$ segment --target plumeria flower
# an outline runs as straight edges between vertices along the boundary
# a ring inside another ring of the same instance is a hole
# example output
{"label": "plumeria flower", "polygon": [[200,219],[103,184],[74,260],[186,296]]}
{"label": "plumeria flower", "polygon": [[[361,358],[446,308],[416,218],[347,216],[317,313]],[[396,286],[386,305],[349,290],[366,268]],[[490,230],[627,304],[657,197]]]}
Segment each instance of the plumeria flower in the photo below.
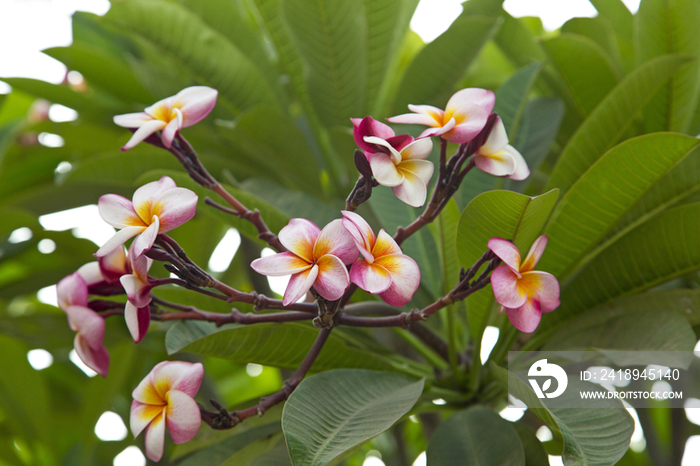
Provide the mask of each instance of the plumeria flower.
{"label": "plumeria flower", "polygon": [[104,377],[107,375],[109,364],[109,355],[103,345],[105,323],[103,318],[94,311],[88,307],[88,287],[79,273],[75,272],[61,280],[57,285],[57,298],[59,307],[67,314],[69,325],[72,330],[77,332],[74,342],[74,347],[81,360],[90,368]]}
{"label": "plumeria flower", "polygon": [[154,261],[144,255],[137,257],[133,257],[133,246],[129,252],[130,268],[133,272],[129,274],[125,274],[120,277],[120,282],[127,294],[128,302],[126,303],[124,316],[129,330],[135,342],[138,343],[143,339],[149,327],[151,318],[149,305],[152,299],[150,293],[152,287],[148,282],[148,271]]}
{"label": "plumeria flower", "polygon": [[499,116],[486,141],[477,151],[474,155],[474,161],[476,166],[483,171],[491,175],[507,177],[514,180],[524,180],[529,176],[530,172],[526,162],[522,156],[515,148],[508,144],[508,139],[504,125]]}
{"label": "plumeria flower", "polygon": [[376,237],[368,223],[356,213],[348,211],[342,211],[343,217],[343,225],[351,235],[362,256],[352,266],[350,270],[350,280],[368,293],[377,294],[387,303],[394,306],[403,306],[411,300],[420,283],[420,269],[413,259],[403,253],[393,238],[382,229]]}
{"label": "plumeria flower", "polygon": [[115,248],[113,251],[93,262],[85,264],[79,268],[77,272],[83,279],[88,287],[89,294],[106,295],[124,294],[124,290],[119,282],[119,278],[123,275],[127,274],[131,274],[131,267],[126,255],[124,248]]}
{"label": "plumeria flower", "polygon": [[195,86],[184,89],[174,96],[162,100],[147,108],[144,112],[119,115],[113,118],[114,123],[124,128],[137,128],[132,137],[121,150],[125,151],[132,148],[157,131],[162,131],[161,139],[164,146],[170,148],[173,140],[180,129],[194,125],[208,115],[215,105],[218,93],[215,89],[203,86]]}
{"label": "plumeria flower", "polygon": [[536,240],[531,247],[525,260],[521,263],[521,258],[519,250],[512,242],[499,238],[489,239],[488,246],[504,263],[492,272],[491,281],[496,301],[506,309],[509,320],[518,329],[527,333],[533,332],[537,327],[541,319],[541,314],[551,312],[560,305],[560,288],[557,280],[552,274],[533,270],[545,250],[548,239],[544,234]]}
{"label": "plumeria flower", "polygon": [[395,136],[394,131],[387,125],[375,120],[370,116],[363,118],[350,118],[353,125],[353,137],[358,147],[364,151],[368,159],[375,153],[380,150],[373,144],[366,142],[364,138],[368,136],[378,137],[385,140]]}
{"label": "plumeria flower", "polygon": [[288,305],[297,301],[305,295],[312,286],[320,296],[330,301],[338,300],[348,287],[350,280],[346,265],[352,263],[359,255],[352,238],[339,219],[330,222],[323,230],[308,220],[295,218],[279,232],[280,243],[289,251],[257,259],[250,264],[257,273],[268,276],[292,275],[283,297],[283,305]]}
{"label": "plumeria flower", "polygon": [[432,127],[422,132],[420,138],[426,137],[439,136],[448,141],[459,144],[468,142],[476,136],[485,126],[488,116],[492,112],[495,102],[495,97],[492,91],[476,88],[467,88],[459,91],[450,98],[444,110],[428,105],[409,105],[408,108],[414,113],[400,115],[386,119],[393,123],[416,124]]}
{"label": "plumeria flower", "polygon": [[157,235],[167,232],[185,223],[194,216],[198,198],[194,192],[185,188],[178,188],[173,180],[165,175],[160,180],[149,183],[136,190],[131,201],[114,193],[101,196],[98,203],[99,214],[110,225],[120,230],[98,250],[95,256],[101,257],[106,255],[132,237],[137,236],[132,247],[134,256],[138,257],[151,248]]}
{"label": "plumeria flower", "polygon": [[167,428],[174,443],[179,444],[187,442],[195,436],[201,425],[201,415],[197,404],[193,399],[200,387],[203,376],[203,367],[201,363],[192,363],[177,361],[164,361],[155,366],[149,374],[132,392],[133,401],[131,406],[130,425],[132,433],[136,438],[145,428],[145,444],[146,456],[153,461],[158,461],[162,458],[165,438],[165,429]]}

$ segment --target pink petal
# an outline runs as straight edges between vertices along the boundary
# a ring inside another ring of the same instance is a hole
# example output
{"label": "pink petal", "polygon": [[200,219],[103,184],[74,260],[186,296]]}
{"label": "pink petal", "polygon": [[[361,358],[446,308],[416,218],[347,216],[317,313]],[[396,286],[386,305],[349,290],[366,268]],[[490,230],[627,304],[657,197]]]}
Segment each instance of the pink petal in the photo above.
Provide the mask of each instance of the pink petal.
{"label": "pink petal", "polygon": [[[169,387],[168,390],[177,390],[184,393],[192,398],[195,397],[201,385],[203,377],[203,365],[200,363],[192,363],[181,361],[165,361],[155,366],[153,370],[156,389],[160,390],[161,385]],[[163,391],[163,396],[168,391]]]}
{"label": "pink petal", "polygon": [[376,260],[378,258],[382,256],[394,254],[401,254],[402,250],[391,236],[383,229],[381,229],[378,234],[377,239],[372,250],[372,254]]}
{"label": "pink petal", "polygon": [[507,315],[512,324],[519,330],[525,333],[531,333],[535,331],[541,319],[541,313],[538,302],[533,299],[528,299],[525,304],[518,308],[514,309],[507,308]]}
{"label": "pink petal", "polygon": [[488,248],[497,256],[520,278],[521,257],[518,248],[510,241],[496,237],[490,239],[488,242]]}
{"label": "pink petal", "polygon": [[151,301],[150,291],[153,288],[149,286],[147,282],[134,275],[129,274],[120,277],[120,282],[124,289],[127,295],[129,303],[136,307],[142,308],[147,306]]}
{"label": "pink petal", "polygon": [[218,94],[218,90],[204,86],[193,86],[182,90],[174,97],[172,105],[179,108],[182,112],[183,118],[181,128],[192,126],[206,117],[212,110],[215,106]]}
{"label": "pink petal", "polygon": [[432,162],[425,160],[414,160],[410,159],[408,160],[404,160],[399,166],[400,170],[406,170],[416,174],[427,186],[434,171],[434,167]]}
{"label": "pink petal", "polygon": [[140,234],[137,236],[132,245],[134,257],[139,257],[152,247],[159,232],[159,220],[157,216],[154,216],[152,224]]}
{"label": "pink petal", "polygon": [[135,343],[139,343],[145,336],[149,327],[151,318],[150,309],[147,305],[138,308],[130,302],[126,302],[124,314],[127,327]]}
{"label": "pink petal", "polygon": [[144,112],[140,112],[138,113],[134,113],[119,115],[113,117],[113,122],[119,126],[127,128],[138,128],[148,121],[153,120],[152,116]]}
{"label": "pink petal", "polygon": [[444,116],[445,114],[444,110],[433,106],[427,105],[419,105],[409,104],[408,107],[410,111],[420,114],[428,115],[432,117],[438,125],[442,124],[445,120]]}
{"label": "pink petal", "polygon": [[183,123],[183,115],[181,109],[175,108],[171,111],[175,113],[175,118],[169,121],[163,130],[161,135],[161,139],[165,147],[169,149],[176,134],[182,127]]}
{"label": "pink petal", "polygon": [[401,150],[402,161],[411,160],[423,160],[427,158],[430,154],[432,150],[433,146],[432,140],[429,138],[422,138],[414,141]]}
{"label": "pink petal", "polygon": [[141,403],[133,399],[130,411],[130,428],[133,436],[136,437],[141,433],[156,416],[162,415],[166,405],[154,405]]}
{"label": "pink petal", "polygon": [[455,93],[449,100],[446,106],[446,113],[451,113],[470,104],[476,104],[480,106],[489,114],[492,112],[495,102],[495,94],[491,91],[478,88],[466,88]]}
{"label": "pink petal", "polygon": [[187,442],[193,438],[197,433],[201,425],[201,416],[199,408],[196,402],[189,396],[181,391],[175,390],[171,390],[167,393],[166,398],[168,403],[165,417],[167,428],[174,443],[179,444]]}
{"label": "pink petal", "polygon": [[134,226],[146,226],[146,224],[141,220],[133,206],[132,202],[122,196],[114,194],[107,194],[100,197],[98,203],[98,211],[103,220],[112,226],[119,229]]}
{"label": "pink petal", "polygon": [[88,302],[88,287],[81,275],[77,271],[59,281],[56,288],[57,294],[58,307],[64,310],[73,305],[86,307]]}
{"label": "pink petal", "polygon": [[319,267],[315,264],[312,268],[292,275],[284,294],[283,299],[283,305],[286,306],[296,302],[306,294],[314,283],[318,275]]}
{"label": "pink petal", "polygon": [[405,134],[391,137],[386,139],[387,142],[398,151],[400,152],[409,145],[414,142],[414,138],[409,135]]}
{"label": "pink petal", "polygon": [[146,456],[151,460],[157,462],[162,458],[165,438],[165,410],[163,410],[162,414],[154,418],[148,426],[145,433],[145,444]]}
{"label": "pink petal", "polygon": [[353,126],[353,137],[358,147],[364,151],[374,153],[375,151],[373,146],[365,142],[363,138],[366,136],[376,136],[386,140],[394,135],[394,131],[389,126],[375,120],[372,117],[368,116],[362,119],[357,118],[351,119]]}
{"label": "pink petal", "polygon": [[198,197],[193,191],[185,188],[173,188],[159,195],[154,202],[151,210],[153,215],[157,215],[160,222],[159,233],[165,233],[187,222],[195,216]]}
{"label": "pink petal", "polygon": [[102,274],[99,263],[96,261],[92,261],[94,262],[87,263],[80,267],[77,272],[85,282],[87,286],[93,285],[105,281],[105,279]]}
{"label": "pink petal", "polygon": [[545,235],[540,235],[533,243],[525,259],[520,266],[520,271],[524,273],[533,270],[543,254],[544,251],[548,242],[548,237]]}
{"label": "pink petal", "polygon": [[503,152],[507,153],[514,159],[515,165],[515,169],[513,174],[508,176],[508,178],[518,181],[525,180],[530,175],[530,171],[524,158],[513,146],[507,145]]}
{"label": "pink petal", "polygon": [[336,300],[342,297],[350,282],[349,275],[345,265],[338,257],[330,254],[326,254],[319,259],[317,263],[318,269],[318,275],[313,285],[315,290],[324,298],[330,301]]}
{"label": "pink petal", "polygon": [[114,249],[122,246],[129,239],[145,231],[147,227],[137,226],[123,228],[119,231],[102,246],[98,250],[94,255],[99,258],[103,257],[114,251]]}
{"label": "pink petal", "polygon": [[295,254],[309,263],[313,263],[313,247],[321,231],[319,227],[312,222],[305,219],[295,218],[290,220],[287,226],[283,227],[280,231],[278,236],[281,242],[287,249]]}
{"label": "pink petal", "polygon": [[147,226],[151,223],[153,206],[158,198],[164,193],[177,187],[174,181],[168,176],[162,176],[159,180],[147,183],[136,190],[133,195],[133,209]]}
{"label": "pink petal", "polygon": [[123,275],[131,272],[129,264],[125,253],[124,248],[116,248],[106,255],[99,258],[98,262],[102,275],[107,282],[112,283],[116,282]]}
{"label": "pink petal", "polygon": [[251,263],[251,267],[257,272],[263,275],[270,276],[284,276],[304,271],[311,268],[312,264],[300,258],[291,252],[285,252],[261,258],[255,260]]}
{"label": "pink petal", "polygon": [[166,125],[166,123],[162,121],[154,119],[146,122],[137,129],[134,133],[130,139],[120,150],[124,151],[131,149],[157,131],[163,129]]}
{"label": "pink petal", "polygon": [[361,258],[359,258],[351,267],[349,276],[351,281],[367,292],[374,294],[380,293],[388,289],[391,285],[392,281],[391,274],[384,267],[372,264]]}
{"label": "pink petal", "polygon": [[494,270],[491,276],[491,281],[496,302],[507,308],[516,308],[521,306],[528,300],[528,293],[521,287],[517,285],[519,279],[507,265],[501,265]]}
{"label": "pink petal", "polygon": [[341,219],[337,219],[332,221],[327,225],[323,229],[315,242],[313,254],[315,259],[319,259],[324,256],[329,254],[335,256],[341,260],[343,264],[351,264],[358,258],[359,252],[352,237],[343,224]]}
{"label": "pink petal", "polygon": [[389,155],[394,163],[397,164],[401,161],[401,154],[387,141],[380,138],[370,136],[366,136],[365,141],[372,144],[383,147],[388,150]]}
{"label": "pink petal", "polygon": [[154,383],[154,371],[159,367],[172,361],[164,361],[155,366],[151,371],[138,385],[132,392],[132,398],[141,403],[152,405],[165,405],[165,399],[156,390]]}
{"label": "pink petal", "polygon": [[496,176],[509,176],[514,174],[516,167],[515,159],[508,153],[504,151],[501,151],[497,153],[488,155],[476,154],[474,156],[474,161],[477,167],[484,172]]}
{"label": "pink petal", "polygon": [[391,273],[392,281],[391,286],[385,291],[379,294],[384,301],[393,306],[402,306],[410,302],[415,292],[419,288],[421,276],[420,270],[416,262],[408,256],[403,254],[392,254],[378,258],[375,263],[384,267]]}
{"label": "pink petal", "polygon": [[127,268],[137,277],[143,281],[147,281],[148,277],[148,272],[150,268],[153,263],[153,260],[144,255],[140,256],[135,256],[134,251],[133,244],[128,253],[128,261]]}
{"label": "pink petal", "polygon": [[[387,118],[387,122],[388,121],[392,123],[407,124],[413,124],[424,125],[432,127],[440,126],[441,116],[439,121],[431,115],[423,113],[409,113]],[[442,111],[438,109],[437,110]]]}
{"label": "pink petal", "polygon": [[419,176],[412,172],[399,168],[404,176],[404,182],[400,185],[393,188],[392,189],[397,198],[403,202],[413,207],[421,207],[425,202],[427,195],[427,189],[426,184]]}
{"label": "pink petal", "polygon": [[500,117],[498,117],[485,143],[478,149],[478,153],[486,155],[494,154],[502,150],[507,146],[509,142],[504,125]]}
{"label": "pink petal", "polygon": [[74,345],[76,352],[84,364],[105,378],[107,376],[109,364],[109,355],[105,348],[100,343],[100,346],[96,348],[89,346],[85,339],[78,333],[75,338]]}
{"label": "pink petal", "polygon": [[77,305],[70,305],[65,310],[72,329],[80,334],[87,344],[93,349],[97,349],[101,347],[103,343],[105,323],[103,318],[94,311],[86,307]]}
{"label": "pink petal", "polygon": [[441,127],[435,128],[430,128],[425,130],[419,135],[418,139],[427,138],[436,136],[440,136],[448,132],[453,129],[456,125],[456,121],[454,118],[450,118],[446,124]]}
{"label": "pink petal", "polygon": [[369,224],[359,215],[350,211],[341,211],[342,215],[344,216],[343,225],[351,235],[361,254],[369,261],[373,261],[373,257],[370,252],[374,245],[376,238]]}
{"label": "pink petal", "polygon": [[[480,133],[486,124],[489,114],[483,108],[478,105],[471,105],[464,109],[460,109],[451,115],[455,122],[455,126],[448,132],[443,135],[443,138],[451,142],[459,144],[469,142]],[[445,114],[449,116],[450,114]]]}
{"label": "pink petal", "polygon": [[376,153],[371,156],[370,163],[373,175],[379,184],[389,187],[394,187],[399,185],[403,182],[404,178],[403,174],[398,171],[394,162],[387,154],[381,153]]}
{"label": "pink petal", "polygon": [[549,273],[537,271],[523,273],[522,283],[528,288],[528,295],[534,297],[539,304],[541,312],[546,313],[554,311],[560,304],[560,288],[557,279]]}

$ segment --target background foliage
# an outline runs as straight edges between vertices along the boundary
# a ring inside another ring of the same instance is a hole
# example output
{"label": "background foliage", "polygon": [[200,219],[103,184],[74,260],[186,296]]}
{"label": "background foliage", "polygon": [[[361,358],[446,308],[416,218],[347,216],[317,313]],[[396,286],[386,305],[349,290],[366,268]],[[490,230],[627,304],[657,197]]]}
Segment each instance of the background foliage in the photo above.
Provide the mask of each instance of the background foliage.
{"label": "background foliage", "polygon": [[[535,410],[513,424],[493,414],[505,406],[505,358],[510,348],[692,350],[700,323],[698,270],[700,266],[700,152],[698,148],[700,83],[700,3],[694,0],[643,0],[635,16],[618,0],[590,0],[600,13],[594,18],[573,18],[552,34],[544,31],[538,18],[512,18],[497,0],[468,0],[461,15],[443,35],[427,45],[407,27],[418,0],[128,0],[115,2],[104,18],[78,12],[73,19],[74,44],[45,51],[85,77],[84,85],[55,85],[28,79],[4,79],[14,91],[0,98],[0,377],[0,465],[110,464],[114,455],[135,441],[100,442],[93,432],[96,420],[108,408],[127,419],[131,391],[156,363],[168,357],[203,360],[208,373],[200,397],[247,405],[276,389],[304,355],[316,332],[309,324],[291,324],[213,329],[204,325],[152,325],[150,336],[135,347],[122,321],[108,320],[106,344],[113,358],[108,379],[88,378],[67,360],[73,337],[60,310],[38,301],[35,294],[89,261],[96,245],[65,232],[44,231],[37,219],[41,215],[89,204],[108,191],[130,196],[136,185],[167,174],[195,190],[168,153],[143,144],[123,154],[119,149],[130,136],[110,121],[113,115],[137,111],[192,84],[218,88],[220,97],[212,116],[184,132],[208,168],[248,206],[259,208],[275,232],[292,217],[305,217],[321,225],[336,217],[355,179],[351,117],[383,118],[405,112],[408,103],[442,106],[456,89],[481,86],[496,91],[496,110],[505,123],[512,144],[523,154],[533,173],[526,182],[514,182],[472,172],[436,223],[404,243],[404,250],[420,264],[424,279],[411,307],[424,307],[455,285],[460,267],[470,267],[492,235],[513,238],[522,251],[543,231],[551,239],[540,268],[556,275],[562,286],[562,304],[530,338],[517,333],[484,290],[427,322],[458,351],[476,355],[467,373],[401,331],[336,329],[313,370],[319,372],[296,391],[285,409],[302,410],[315,397],[314,384],[336,405],[349,399],[330,383],[363,381],[368,369],[384,371],[357,386],[352,396],[375,414],[369,434],[312,451],[306,431],[290,442],[288,421],[280,408],[225,433],[204,428],[193,442],[166,450],[165,464],[288,464],[281,426],[298,465],[307,454],[335,464],[360,465],[368,449],[380,450],[387,465],[409,464],[426,448],[429,465],[478,464],[547,465],[546,453],[564,456],[565,464],[679,465],[686,437],[699,432],[678,409],[639,410],[648,448],[638,453],[627,449],[633,422],[625,410]],[[174,235],[195,261],[204,265],[229,227],[239,228],[244,242],[221,279],[245,291],[268,286],[247,267],[263,246],[249,225],[201,205],[195,218]],[[421,213],[398,203],[381,187],[359,211],[372,225],[392,232]],[[30,110],[37,97],[77,110],[78,120],[55,123]],[[483,368],[477,355],[485,326],[500,327],[500,340]],[[161,295],[225,313],[226,306],[172,288]],[[28,349],[50,350],[57,363],[36,372],[25,362]],[[48,148],[36,142],[39,132],[60,135],[66,144]],[[542,444],[532,433],[544,422],[554,433],[554,440]],[[21,226],[32,229],[31,240],[9,243],[10,234]],[[248,361],[267,365],[260,376],[252,378],[244,370]],[[36,245],[46,237],[56,243],[56,251],[42,255]],[[699,387],[686,387],[686,396],[698,397]],[[488,453],[468,451],[471,444],[483,445]],[[591,429],[605,429],[606,437],[591,436]],[[71,171],[55,170],[63,161],[71,163]],[[432,405],[434,398],[445,398],[447,406]]]}

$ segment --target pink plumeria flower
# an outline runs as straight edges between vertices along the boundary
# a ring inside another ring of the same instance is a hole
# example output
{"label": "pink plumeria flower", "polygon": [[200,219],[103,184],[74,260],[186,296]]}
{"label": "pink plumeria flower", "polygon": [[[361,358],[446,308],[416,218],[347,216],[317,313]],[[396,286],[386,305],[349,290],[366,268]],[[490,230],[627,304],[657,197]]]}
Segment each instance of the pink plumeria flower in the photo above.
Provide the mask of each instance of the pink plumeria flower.
{"label": "pink plumeria flower", "polygon": [[350,280],[368,293],[377,294],[387,303],[394,306],[402,306],[410,302],[420,283],[420,269],[413,259],[403,253],[393,238],[382,229],[376,237],[368,223],[356,213],[348,211],[342,211],[343,217],[343,225],[351,235],[362,256],[352,266],[350,270]]}
{"label": "pink plumeria flower", "polygon": [[378,137],[385,140],[395,136],[394,131],[387,125],[375,120],[370,116],[363,118],[350,118],[353,125],[353,137],[358,147],[364,151],[368,161],[372,155],[380,150],[374,145],[365,141],[365,137],[369,136]]}
{"label": "pink plumeria flower", "polygon": [[119,282],[119,278],[123,275],[131,273],[131,269],[125,253],[124,248],[116,248],[105,256],[100,257],[98,261],[87,263],[80,267],[77,272],[83,279],[87,285],[90,294],[105,295],[110,295],[121,294],[125,291]]}
{"label": "pink plumeria flower", "polygon": [[106,377],[109,365],[109,355],[103,345],[105,323],[103,318],[94,311],[88,307],[88,287],[79,273],[75,272],[61,280],[57,285],[57,298],[59,306],[67,315],[70,328],[77,332],[74,342],[74,348],[83,363],[102,376]]}
{"label": "pink plumeria flower", "polygon": [[200,387],[203,376],[203,367],[201,363],[192,363],[177,361],[164,361],[155,366],[149,374],[132,392],[133,399],[130,416],[130,428],[135,438],[145,429],[145,444],[146,456],[153,461],[159,461],[163,454],[166,426],[174,443],[179,444],[189,441],[196,435],[201,425],[201,415],[198,405],[193,399]]}
{"label": "pink plumeria flower", "polygon": [[515,180],[524,180],[529,176],[530,172],[526,162],[522,156],[515,148],[508,144],[508,139],[504,125],[499,116],[487,140],[477,151],[474,155],[474,161],[476,166],[483,171],[489,174],[497,176],[506,177]]}
{"label": "pink plumeria flower", "polygon": [[330,301],[338,300],[348,287],[350,280],[346,265],[352,263],[359,255],[352,238],[345,229],[340,219],[330,222],[323,230],[308,220],[295,218],[278,233],[280,241],[288,251],[252,261],[251,266],[256,272],[268,276],[292,275],[283,297],[283,305],[288,305],[297,301],[305,295],[312,286],[320,296]]}
{"label": "pink plumeria flower", "polygon": [[420,138],[426,137],[439,136],[448,141],[459,144],[468,142],[480,133],[486,124],[488,116],[492,111],[495,103],[495,97],[492,91],[476,88],[467,88],[459,91],[450,98],[444,110],[428,105],[409,105],[408,108],[414,113],[400,115],[386,119],[393,123],[398,123],[426,125],[432,127],[422,132]]}
{"label": "pink plumeria flower", "polygon": [[152,299],[150,293],[152,287],[148,281],[148,271],[154,261],[144,255],[137,257],[133,257],[133,247],[129,250],[130,268],[133,272],[129,274],[125,274],[120,277],[120,282],[127,294],[128,302],[126,303],[124,316],[129,330],[135,342],[138,343],[143,339],[149,327],[151,318],[150,309],[149,305]]}
{"label": "pink plumeria flower", "polygon": [[365,141],[377,146],[380,150],[373,154],[369,159],[372,172],[378,183],[384,186],[392,187],[394,194],[403,202],[413,207],[421,207],[425,202],[427,195],[427,186],[433,173],[433,164],[425,159],[430,155],[433,146],[431,138],[425,138],[414,140],[409,136],[396,136],[386,140],[372,136],[365,136]]}
{"label": "pink plumeria flower", "polygon": [[505,263],[495,269],[491,276],[491,281],[496,301],[506,309],[509,320],[518,329],[526,333],[534,332],[541,319],[541,314],[554,311],[560,304],[560,288],[557,280],[552,274],[533,270],[545,250],[548,239],[544,234],[535,240],[522,264],[519,249],[511,242],[501,238],[493,238],[489,240],[488,247]]}
{"label": "pink plumeria flower", "polygon": [[174,96],[162,100],[147,108],[144,112],[119,115],[113,118],[114,123],[124,128],[138,128],[126,145],[122,147],[123,151],[131,149],[157,131],[162,131],[161,139],[164,146],[170,148],[173,140],[180,129],[194,125],[208,115],[215,105],[218,93],[215,89],[203,86],[195,86],[184,89]]}
{"label": "pink plumeria flower", "polygon": [[178,188],[173,180],[165,175],[160,180],[149,183],[136,190],[131,201],[114,193],[101,196],[98,203],[99,214],[110,225],[120,230],[98,250],[95,256],[101,257],[106,255],[129,239],[137,235],[133,245],[134,256],[138,257],[151,248],[158,234],[165,233],[183,224],[192,218],[195,214],[198,197],[193,191],[185,188]]}

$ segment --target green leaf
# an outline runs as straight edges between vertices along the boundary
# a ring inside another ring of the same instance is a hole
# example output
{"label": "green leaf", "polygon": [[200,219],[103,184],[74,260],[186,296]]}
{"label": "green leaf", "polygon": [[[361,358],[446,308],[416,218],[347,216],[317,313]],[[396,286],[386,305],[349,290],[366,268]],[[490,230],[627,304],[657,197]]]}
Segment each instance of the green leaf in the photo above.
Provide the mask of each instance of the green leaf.
{"label": "green leaf", "polygon": [[[557,400],[567,397],[569,393],[575,393],[565,403],[573,408],[547,408],[525,382],[512,373],[490,361],[489,369],[500,385],[517,398],[524,401],[528,407],[554,431],[561,434],[564,442],[563,460],[565,465],[612,466],[625,454],[629,447],[630,439],[634,430],[634,422],[619,400],[606,400],[607,408],[594,408],[586,407],[585,400],[579,400],[577,390],[568,390]],[[586,384],[586,389],[603,389],[590,384]],[[575,388],[570,382],[570,387]]]}
{"label": "green leaf", "polygon": [[623,65],[623,60],[615,33],[609,21],[599,16],[594,18],[581,17],[573,18],[566,22],[561,28],[561,33],[574,34],[584,36],[598,44],[614,62],[616,74],[622,73]]}
{"label": "green leaf", "polygon": [[495,93],[496,101],[494,111],[500,116],[511,139],[518,133],[521,118],[528,102],[527,99],[534,83],[542,67],[541,63],[534,63],[519,69],[505,82],[501,85]]}
{"label": "green leaf", "polygon": [[394,101],[393,108],[393,114],[406,113],[407,104],[434,104],[443,109],[450,96],[455,90],[455,86],[481,48],[493,36],[501,22],[494,18],[468,17],[457,19],[446,32],[424,47],[413,60],[406,71]]}
{"label": "green leaf", "polygon": [[427,462],[432,466],[520,466],[525,465],[525,455],[522,443],[512,424],[502,418],[490,409],[483,407],[475,407],[454,414],[445,421],[441,423],[433,435],[427,449]]}
{"label": "green leaf", "polygon": [[[311,325],[296,323],[277,324],[273,323],[265,323],[252,326],[230,326],[219,329],[206,323],[196,322],[179,322],[168,331],[165,342],[168,353],[186,352],[222,358],[241,363],[255,363],[289,369],[296,369],[300,364],[315,340],[318,330]],[[389,360],[383,356],[349,345],[338,332],[330,336],[313,367],[314,372],[341,367],[348,367],[384,370],[395,370]]]}
{"label": "green leaf", "polygon": [[547,453],[534,431],[528,426],[520,422],[512,423],[512,425],[520,438],[525,454],[525,466],[549,466],[549,461]]}
{"label": "green leaf", "polygon": [[284,0],[283,5],[284,17],[302,58],[308,67],[307,78],[309,95],[318,115],[326,126],[342,125],[347,127],[349,118],[363,115],[366,107],[365,100],[365,90],[367,75],[367,26],[362,5],[360,0],[316,0],[312,1],[300,0]]}
{"label": "green leaf", "polygon": [[698,139],[673,133],[657,133],[628,140],[611,149],[589,168],[569,190],[557,206],[545,231],[550,238],[546,254],[538,266],[561,278],[565,277],[577,267],[588,262],[601,252],[600,248],[583,257],[585,253],[598,244],[607,233],[658,180],[700,143]]}
{"label": "green leaf", "polygon": [[529,101],[524,111],[521,125],[517,133],[513,146],[517,148],[527,162],[530,169],[535,170],[539,167],[542,161],[548,153],[551,146],[557,135],[564,116],[565,106],[561,99],[550,97],[544,97]]}
{"label": "green leaf", "polygon": [[561,34],[555,37],[541,42],[564,81],[579,113],[584,117],[588,116],[603,99],[618,84],[618,78],[614,64],[611,59],[597,43],[586,37],[574,34]]}
{"label": "green leaf", "polygon": [[632,122],[636,114],[679,66],[686,62],[686,58],[677,56],[664,56],[649,61],[642,65],[618,84],[592,112],[571,138],[562,152],[549,181],[548,187],[558,187],[565,193],[575,182],[596,160],[619,140]]}
{"label": "green leaf", "polygon": [[638,63],[643,63],[656,57],[670,53],[690,56],[695,58],[692,62],[682,65],[649,103],[644,113],[644,123],[648,132],[664,130],[686,132],[690,129],[690,125],[700,98],[700,63],[698,57],[700,46],[700,29],[696,28],[700,21],[700,3],[694,0],[678,0],[670,2],[666,0],[645,0],[641,5],[636,15],[635,46]]}
{"label": "green leaf", "polygon": [[676,277],[700,268],[700,245],[697,240],[697,233],[700,229],[700,204],[696,203],[670,209],[622,237],[607,249],[605,253],[594,258],[570,283],[561,294],[562,306],[547,319],[545,328],[569,319],[585,310],[616,298],[637,293]]}
{"label": "green leaf", "polygon": [[272,423],[252,428],[240,433],[231,436],[226,439],[208,447],[202,449],[188,456],[182,461],[178,463],[178,466],[195,466],[204,464],[212,466],[217,466],[225,464],[229,459],[247,447],[262,439],[268,438],[280,430],[280,424],[277,422]]}
{"label": "green leaf", "polygon": [[412,379],[392,373],[347,369],[324,372],[305,379],[287,400],[282,417],[282,426],[292,462],[296,466],[323,466],[342,453],[389,428],[412,408],[423,391],[424,381]]}
{"label": "green leaf", "polygon": [[276,101],[272,88],[258,68],[243,53],[224,37],[186,9],[176,4],[161,0],[141,0],[114,3],[104,19],[106,22],[150,41],[166,54],[175,58],[198,82],[219,90],[219,103],[225,105],[234,115],[254,105],[264,103],[274,105]]}
{"label": "green leaf", "polygon": [[[540,196],[531,197],[509,191],[491,191],[477,196],[462,213],[457,233],[457,253],[461,266],[465,268],[471,267],[487,250],[488,239],[499,237],[512,240],[524,254],[539,234],[555,204],[558,197],[558,190],[553,190]],[[480,341],[493,300],[493,296],[489,285],[485,289],[471,295],[468,299],[468,314],[470,329],[475,340]]]}

